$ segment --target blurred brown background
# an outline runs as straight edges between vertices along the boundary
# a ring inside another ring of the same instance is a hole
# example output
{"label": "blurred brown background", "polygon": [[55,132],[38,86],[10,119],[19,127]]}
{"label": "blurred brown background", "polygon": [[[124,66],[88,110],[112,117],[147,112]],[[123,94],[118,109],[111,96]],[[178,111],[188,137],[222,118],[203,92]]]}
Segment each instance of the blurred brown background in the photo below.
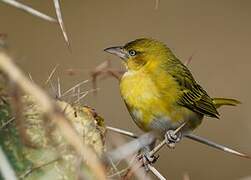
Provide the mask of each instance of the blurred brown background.
{"label": "blurred brown background", "polygon": [[[119,45],[139,37],[150,37],[158,39],[167,43],[169,47],[173,49],[177,56],[184,61],[194,54],[192,61],[189,66],[198,82],[213,96],[239,98],[244,103],[236,108],[229,107],[221,109],[221,120],[207,118],[198,130],[196,134],[251,154],[250,138],[251,134],[250,109],[251,105],[250,80],[251,56],[251,0],[212,0],[208,1],[192,0],[161,0],[158,9],[154,9],[155,0],[109,0],[103,1],[95,0],[62,1],[62,9],[65,23],[72,47],[72,54],[68,51],[58,26],[27,14],[0,2],[0,32],[8,34],[8,41],[12,55],[16,58],[16,62],[23,68],[25,72],[30,73],[36,82],[42,83],[56,64],[60,65],[57,74],[60,78],[65,89],[82,80],[89,79],[89,71],[105,60],[114,59],[113,63],[115,67],[121,67],[118,59],[103,52],[103,48],[114,45]],[[192,180],[220,180],[224,179],[235,180],[251,175],[251,161],[233,156],[184,139],[174,150],[162,149],[160,158],[156,165],[159,171],[171,179],[182,179],[183,173],[188,173]],[[118,83],[115,79],[107,79],[98,83],[100,89],[97,96],[90,94],[84,102],[93,107],[105,118],[107,124],[136,132],[140,132],[132,121],[120,97]],[[22,2],[50,15],[55,17],[52,1],[44,0],[27,0]],[[67,75],[67,71],[70,67],[76,71],[76,75],[72,76]],[[91,82],[84,88],[91,89]]]}

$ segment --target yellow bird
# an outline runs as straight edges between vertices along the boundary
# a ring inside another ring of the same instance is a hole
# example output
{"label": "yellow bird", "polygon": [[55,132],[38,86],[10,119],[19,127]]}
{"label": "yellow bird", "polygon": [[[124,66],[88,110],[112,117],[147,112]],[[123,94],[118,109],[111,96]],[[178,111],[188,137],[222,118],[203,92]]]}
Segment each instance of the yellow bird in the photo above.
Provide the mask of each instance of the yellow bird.
{"label": "yellow bird", "polygon": [[180,126],[182,123],[187,122],[181,133],[188,133],[195,129],[201,122],[204,116],[219,118],[219,114],[217,108],[223,105],[230,105],[234,106],[240,103],[239,101],[233,99],[219,98],[211,98],[203,88],[197,83],[188,69],[173,53],[164,43],[151,39],[143,38],[141,39],[137,39],[122,46],[112,47],[105,49],[105,51],[116,55],[122,59],[126,69],[126,71],[120,81],[120,91],[130,114],[135,123],[143,130],[154,132],[158,139],[163,139],[167,130],[173,130]]}

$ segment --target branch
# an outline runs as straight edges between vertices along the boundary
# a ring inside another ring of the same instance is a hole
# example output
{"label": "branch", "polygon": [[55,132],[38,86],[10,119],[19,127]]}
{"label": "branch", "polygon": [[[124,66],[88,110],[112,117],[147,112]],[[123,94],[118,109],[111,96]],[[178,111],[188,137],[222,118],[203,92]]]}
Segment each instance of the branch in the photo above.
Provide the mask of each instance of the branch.
{"label": "branch", "polygon": [[[211,141],[199,136],[192,134],[187,134],[183,136],[189,139],[206,145],[231,154],[250,159],[251,158],[250,156],[232,149],[223,145],[221,145],[217,143]],[[124,135],[133,138],[138,138],[138,135],[135,134],[131,132],[117,128],[112,127],[108,126],[107,129],[108,130]],[[162,142],[158,145],[162,147],[164,144],[164,142]]]}

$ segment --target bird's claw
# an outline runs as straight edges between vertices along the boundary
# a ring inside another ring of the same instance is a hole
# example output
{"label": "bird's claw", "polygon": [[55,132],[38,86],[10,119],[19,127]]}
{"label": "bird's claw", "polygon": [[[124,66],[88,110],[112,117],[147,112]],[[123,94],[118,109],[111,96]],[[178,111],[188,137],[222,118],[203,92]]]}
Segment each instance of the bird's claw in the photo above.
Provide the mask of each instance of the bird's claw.
{"label": "bird's claw", "polygon": [[145,154],[139,156],[139,160],[143,162],[142,163],[146,171],[148,171],[149,170],[148,165],[151,164],[155,163],[159,157],[159,155],[154,156],[156,155],[151,156],[147,153],[143,153]]}
{"label": "bird's claw", "polygon": [[167,147],[174,148],[176,143],[177,143],[181,140],[182,134],[179,132],[175,133],[175,131],[173,130],[168,130],[165,135],[165,138],[166,144],[169,146]]}

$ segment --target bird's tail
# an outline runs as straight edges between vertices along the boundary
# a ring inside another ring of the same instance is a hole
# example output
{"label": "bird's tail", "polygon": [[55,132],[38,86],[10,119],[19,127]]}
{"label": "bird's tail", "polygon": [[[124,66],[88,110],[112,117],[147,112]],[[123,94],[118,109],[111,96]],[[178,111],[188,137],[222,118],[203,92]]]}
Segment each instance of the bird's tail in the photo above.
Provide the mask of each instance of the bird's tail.
{"label": "bird's tail", "polygon": [[218,108],[224,105],[235,106],[239,104],[241,104],[241,102],[235,99],[221,98],[213,98],[213,102],[216,108]]}

